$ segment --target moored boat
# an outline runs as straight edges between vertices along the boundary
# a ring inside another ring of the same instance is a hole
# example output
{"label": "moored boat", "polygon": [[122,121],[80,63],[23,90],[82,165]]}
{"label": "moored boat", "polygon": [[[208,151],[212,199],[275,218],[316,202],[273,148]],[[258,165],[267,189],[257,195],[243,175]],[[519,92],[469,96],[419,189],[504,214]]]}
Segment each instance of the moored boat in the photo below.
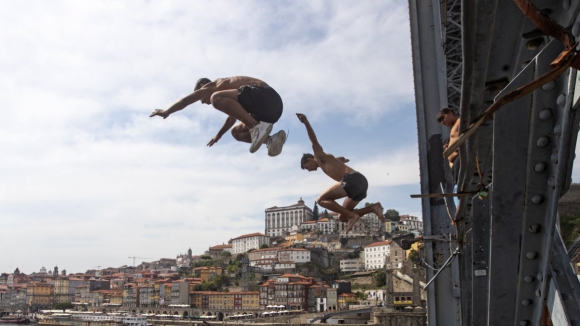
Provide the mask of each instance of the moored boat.
{"label": "moored boat", "polygon": [[30,323],[30,319],[23,317],[3,317],[1,318],[0,319],[0,323],[21,324],[26,324]]}

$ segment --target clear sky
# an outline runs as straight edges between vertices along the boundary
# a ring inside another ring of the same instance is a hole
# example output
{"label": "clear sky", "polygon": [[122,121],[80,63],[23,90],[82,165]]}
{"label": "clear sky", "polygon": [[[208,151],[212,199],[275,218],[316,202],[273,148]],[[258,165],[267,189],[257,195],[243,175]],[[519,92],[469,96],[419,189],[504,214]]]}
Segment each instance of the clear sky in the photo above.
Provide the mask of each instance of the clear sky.
{"label": "clear sky", "polygon": [[[294,115],[300,111],[308,116],[325,151],[351,159],[351,166],[368,177],[370,185],[366,202],[380,201],[385,208],[421,217],[420,201],[408,196],[419,191],[419,172],[407,1],[400,0],[350,1],[4,1],[0,2],[0,90],[0,151],[0,237],[1,241],[0,272],[11,272],[18,266],[23,273],[38,271],[42,266],[74,272],[133,264],[129,256],[138,256],[137,262],[176,256],[191,247],[194,254],[202,254],[207,248],[244,234],[264,231],[264,210],[269,207],[293,205],[301,197],[311,209],[319,194],[334,182],[320,171],[309,173],[299,168],[301,154],[312,150],[303,126]],[[165,119],[147,117],[156,108],[164,109],[193,90],[195,81],[201,77],[215,78],[246,74],[264,80],[278,91],[284,100],[284,114],[273,130],[290,130],[288,141],[281,155],[271,159],[264,148],[253,154],[227,134],[212,148],[205,146],[219,129],[227,116],[209,106],[197,103]]]}

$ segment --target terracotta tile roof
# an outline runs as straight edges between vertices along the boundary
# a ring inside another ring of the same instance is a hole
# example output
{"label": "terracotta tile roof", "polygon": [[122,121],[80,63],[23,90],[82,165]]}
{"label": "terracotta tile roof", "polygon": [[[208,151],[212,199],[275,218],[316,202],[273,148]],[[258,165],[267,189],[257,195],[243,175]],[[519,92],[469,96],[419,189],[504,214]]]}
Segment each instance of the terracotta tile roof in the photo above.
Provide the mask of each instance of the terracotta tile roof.
{"label": "terracotta tile roof", "polygon": [[259,232],[255,232],[257,233],[254,233],[243,235],[233,239],[233,240],[245,238],[249,237],[260,236],[265,236],[263,237],[267,236]]}
{"label": "terracotta tile roof", "polygon": [[233,247],[232,244],[221,244],[223,245],[218,245],[210,247],[209,249],[212,250],[216,250],[232,248]]}
{"label": "terracotta tile roof", "polygon": [[260,252],[265,251],[277,251],[279,250],[278,247],[269,247],[271,248],[266,248],[256,249],[251,252],[252,253]]}
{"label": "terracotta tile roof", "polygon": [[383,241],[372,243],[366,246],[364,246],[365,248],[372,247],[388,245],[392,243],[392,240],[386,240],[388,241]]}

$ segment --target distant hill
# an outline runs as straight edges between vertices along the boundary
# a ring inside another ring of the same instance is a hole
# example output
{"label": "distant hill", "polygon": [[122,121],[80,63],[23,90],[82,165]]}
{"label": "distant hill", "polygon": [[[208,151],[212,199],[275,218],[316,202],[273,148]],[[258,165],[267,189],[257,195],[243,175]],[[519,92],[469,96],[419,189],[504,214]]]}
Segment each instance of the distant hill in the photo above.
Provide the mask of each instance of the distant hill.
{"label": "distant hill", "polygon": [[564,242],[568,247],[577,238],[580,236],[580,183],[573,183],[566,194],[560,199],[558,209],[560,220],[560,228]]}

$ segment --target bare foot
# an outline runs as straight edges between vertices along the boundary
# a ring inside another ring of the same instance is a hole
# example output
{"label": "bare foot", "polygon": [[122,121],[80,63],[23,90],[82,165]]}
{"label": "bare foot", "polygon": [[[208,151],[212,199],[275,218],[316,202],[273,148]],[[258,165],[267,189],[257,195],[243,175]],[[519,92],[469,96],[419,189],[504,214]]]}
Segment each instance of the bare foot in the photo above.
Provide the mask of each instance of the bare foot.
{"label": "bare foot", "polygon": [[351,213],[353,214],[349,216],[348,221],[347,228],[345,234],[349,234],[347,233],[353,228],[356,223],[360,218],[360,216],[354,213]]}
{"label": "bare foot", "polygon": [[384,216],[382,211],[382,207],[380,203],[381,202],[376,202],[378,203],[373,204],[373,211],[378,217],[381,221],[383,224],[385,221]]}

